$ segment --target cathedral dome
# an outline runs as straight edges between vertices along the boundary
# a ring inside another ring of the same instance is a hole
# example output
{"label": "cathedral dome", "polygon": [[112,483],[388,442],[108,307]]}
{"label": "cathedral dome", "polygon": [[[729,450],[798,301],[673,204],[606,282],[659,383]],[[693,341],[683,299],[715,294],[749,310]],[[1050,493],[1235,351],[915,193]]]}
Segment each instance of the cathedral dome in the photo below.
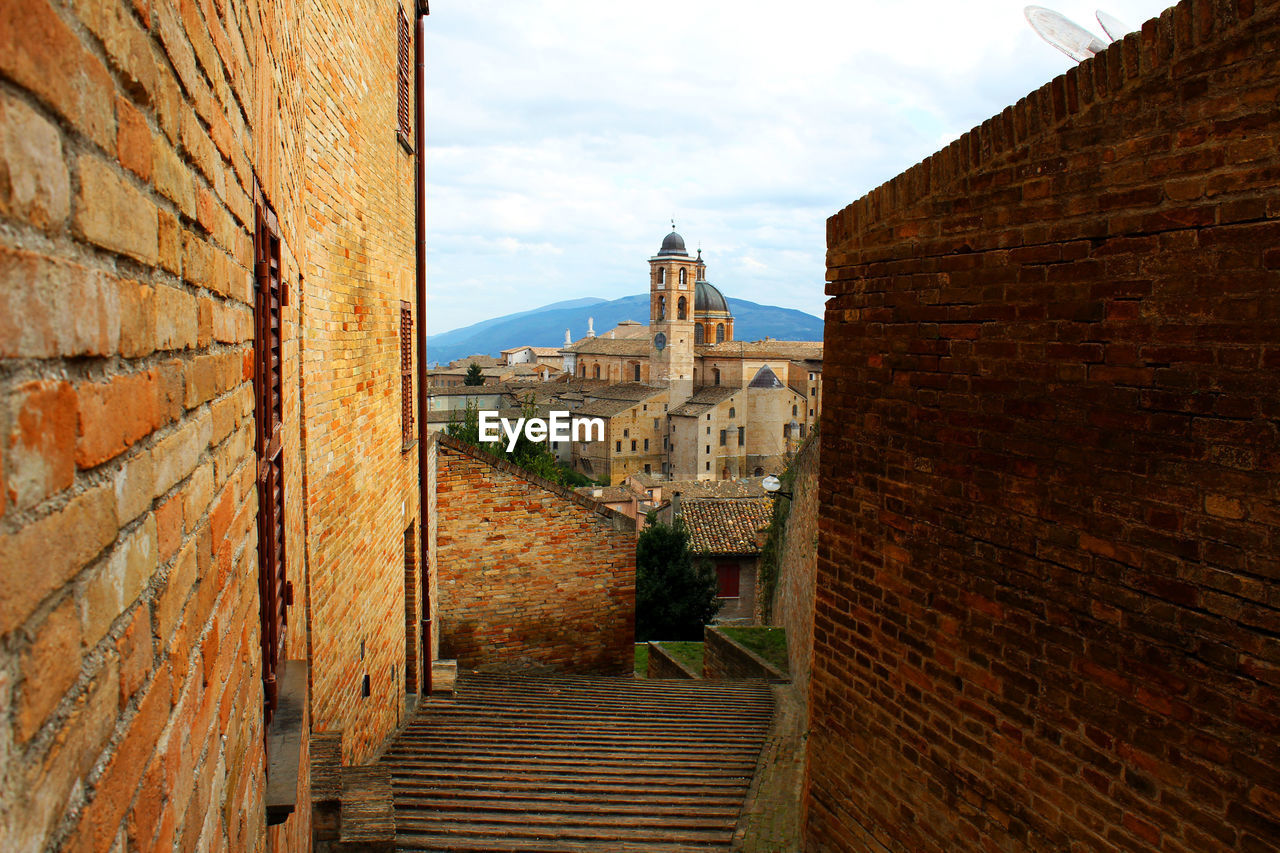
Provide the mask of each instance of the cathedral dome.
{"label": "cathedral dome", "polygon": [[664,238],[658,256],[671,255],[687,256],[687,252],[684,239],[674,230]]}
{"label": "cathedral dome", "polygon": [[704,313],[720,313],[728,315],[729,311],[726,299],[716,287],[704,280],[699,280],[695,286],[694,309],[695,314]]}

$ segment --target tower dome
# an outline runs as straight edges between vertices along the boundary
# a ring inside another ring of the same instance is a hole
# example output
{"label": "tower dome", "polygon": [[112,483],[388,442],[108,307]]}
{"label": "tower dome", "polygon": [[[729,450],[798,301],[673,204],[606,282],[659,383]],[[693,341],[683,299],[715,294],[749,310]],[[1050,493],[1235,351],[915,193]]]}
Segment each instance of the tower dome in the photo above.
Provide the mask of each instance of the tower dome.
{"label": "tower dome", "polygon": [[658,254],[659,256],[674,255],[688,257],[684,239],[674,230],[663,239],[661,247]]}
{"label": "tower dome", "polygon": [[709,313],[730,314],[726,299],[715,286],[704,280],[699,280],[695,285],[694,308],[695,315]]}

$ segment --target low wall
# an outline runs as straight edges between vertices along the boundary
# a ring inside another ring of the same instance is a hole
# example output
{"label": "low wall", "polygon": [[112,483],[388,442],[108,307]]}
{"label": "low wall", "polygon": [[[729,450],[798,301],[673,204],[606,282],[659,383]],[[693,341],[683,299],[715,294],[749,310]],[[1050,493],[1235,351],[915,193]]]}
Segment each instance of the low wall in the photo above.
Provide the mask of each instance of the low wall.
{"label": "low wall", "polygon": [[655,642],[648,642],[648,662],[646,677],[650,679],[676,678],[681,679],[696,679],[700,676],[689,669],[668,652]]}
{"label": "low wall", "polygon": [[779,670],[771,663],[733,640],[714,626],[704,626],[703,678],[710,679],[789,681],[789,676]]}

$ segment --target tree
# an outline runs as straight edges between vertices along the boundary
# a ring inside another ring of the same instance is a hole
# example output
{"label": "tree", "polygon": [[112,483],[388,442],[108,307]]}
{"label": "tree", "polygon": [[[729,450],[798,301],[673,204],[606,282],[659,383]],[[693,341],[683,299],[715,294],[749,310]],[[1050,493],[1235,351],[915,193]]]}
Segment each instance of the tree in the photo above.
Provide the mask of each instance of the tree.
{"label": "tree", "polygon": [[478,363],[472,362],[469,367],[464,379],[464,386],[479,386],[484,384],[484,377],[481,369]]}
{"label": "tree", "polygon": [[689,548],[689,534],[683,523],[678,519],[671,525],[660,523],[651,512],[648,525],[638,539],[636,563],[636,640],[702,640],[704,626],[715,616],[722,604],[717,598],[716,575],[711,565],[705,560],[695,562]]}
{"label": "tree", "polygon": [[[532,442],[521,430],[513,450],[507,451],[507,440],[504,434],[499,442],[481,442],[479,436],[479,406],[474,400],[468,400],[461,418],[452,420],[446,427],[446,433],[489,454],[505,458],[532,474],[567,488],[590,485],[592,480],[561,465],[549,449],[546,442]],[[521,415],[529,419],[537,414],[537,409],[530,398],[522,402]]]}

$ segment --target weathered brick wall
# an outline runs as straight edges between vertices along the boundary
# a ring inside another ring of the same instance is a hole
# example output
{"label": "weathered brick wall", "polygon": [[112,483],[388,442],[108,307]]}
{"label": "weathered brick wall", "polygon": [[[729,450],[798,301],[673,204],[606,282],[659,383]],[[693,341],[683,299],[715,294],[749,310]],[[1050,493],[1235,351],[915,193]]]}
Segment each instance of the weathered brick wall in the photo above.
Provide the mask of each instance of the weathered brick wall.
{"label": "weathered brick wall", "polygon": [[777,577],[772,602],[772,616],[769,623],[786,629],[789,670],[796,694],[802,703],[807,705],[813,652],[813,636],[818,530],[818,498],[820,443],[811,439],[804,444],[790,465],[792,498],[778,551]]}
{"label": "weathered brick wall", "polygon": [[[399,328],[401,301],[414,302],[414,157],[397,141],[397,4],[368,0],[338,3],[310,0],[304,18],[307,45],[305,127],[308,204],[303,375],[307,471],[308,564],[312,581],[314,715],[317,730],[343,731],[344,762],[367,762],[402,717],[406,678],[404,530],[417,520],[417,445],[404,449],[401,437]],[[362,697],[362,680],[369,675],[371,696]]]}
{"label": "weathered brick wall", "polygon": [[[293,284],[299,271],[300,177],[296,138],[301,102],[293,85],[300,69],[298,4],[7,1],[0,6],[0,834],[4,849],[303,848],[310,831],[305,810],[268,834],[264,816],[264,752],[258,616],[253,398],[251,381],[253,180],[256,173],[283,226],[283,276]],[[299,494],[298,403],[295,382],[285,384],[286,489]],[[297,377],[297,305],[284,309],[284,372]],[[301,607],[294,609],[285,654],[306,656]],[[286,517],[289,552],[300,555],[301,513],[292,503]],[[296,571],[294,585],[305,596],[305,578]]]}
{"label": "weathered brick wall", "polygon": [[788,680],[787,675],[755,653],[734,641],[718,629],[709,625],[704,627],[704,648],[702,677],[708,679],[753,680]]}
{"label": "weathered brick wall", "polygon": [[635,589],[635,521],[442,435],[437,441],[437,566],[440,654],[468,668],[549,668],[563,672],[625,674],[633,668]]}
{"label": "weathered brick wall", "polygon": [[690,671],[676,658],[662,647],[660,643],[650,641],[648,645],[647,669],[645,677],[651,679],[695,679],[700,677],[698,673]]}
{"label": "weathered brick wall", "polygon": [[991,850],[1272,850],[1280,836],[1280,622],[1277,491],[1280,342],[1280,110],[1280,4],[1184,2],[829,220],[829,277],[817,601],[807,793],[807,850]]}

